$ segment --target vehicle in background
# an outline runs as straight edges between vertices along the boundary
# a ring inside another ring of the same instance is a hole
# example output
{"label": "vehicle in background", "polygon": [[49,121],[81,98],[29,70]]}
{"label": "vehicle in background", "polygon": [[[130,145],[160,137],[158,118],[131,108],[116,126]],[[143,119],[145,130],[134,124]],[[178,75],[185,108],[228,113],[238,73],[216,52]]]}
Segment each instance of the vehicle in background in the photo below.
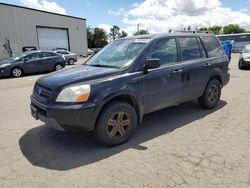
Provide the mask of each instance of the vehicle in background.
{"label": "vehicle in background", "polygon": [[212,109],[216,107],[220,99],[221,94],[221,90],[229,81],[230,75],[228,71],[229,62],[218,40],[214,35],[202,34],[160,34],[156,35],[150,35],[130,37],[116,40],[112,42],[94,56],[84,65],[70,69],[65,70],[39,78],[36,83],[31,98],[31,114],[35,119],[39,119],[49,126],[57,130],[66,131],[93,131],[95,137],[99,143],[109,146],[114,146],[123,143],[129,139],[135,131],[137,127],[143,119],[143,115],[149,113],[192,100],[197,99],[201,107],[208,109]]}
{"label": "vehicle in background", "polygon": [[238,64],[239,69],[249,68],[250,66],[250,45],[246,45],[245,48],[244,48],[240,58]]}
{"label": "vehicle in background", "polygon": [[77,54],[64,50],[56,50],[53,52],[60,54],[64,56],[66,60],[66,64],[72,65],[76,63],[74,62],[77,62]]}
{"label": "vehicle in background", "polygon": [[16,77],[20,77],[24,75],[24,74],[35,73],[43,72],[56,71],[63,69],[65,66],[65,58],[62,56],[56,53],[48,51],[31,51],[29,52],[22,53],[16,55],[11,58],[0,61],[0,76],[3,77],[9,76]]}
{"label": "vehicle in background", "polygon": [[239,33],[237,34],[229,34],[217,35],[217,36],[220,41],[224,41],[228,40],[233,41],[232,52],[235,53],[241,53],[246,45],[249,44],[250,44],[250,33]]}
{"label": "vehicle in background", "polygon": [[88,50],[88,56],[91,56],[95,54],[95,52],[93,50],[89,49]]}

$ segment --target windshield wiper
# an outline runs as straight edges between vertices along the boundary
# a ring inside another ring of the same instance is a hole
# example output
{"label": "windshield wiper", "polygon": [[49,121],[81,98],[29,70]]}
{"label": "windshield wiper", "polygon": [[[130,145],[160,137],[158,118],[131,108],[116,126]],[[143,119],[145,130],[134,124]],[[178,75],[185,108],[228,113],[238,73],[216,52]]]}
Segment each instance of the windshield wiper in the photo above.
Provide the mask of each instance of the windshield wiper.
{"label": "windshield wiper", "polygon": [[100,67],[114,68],[119,68],[121,67],[109,65],[99,64],[88,64],[89,66]]}

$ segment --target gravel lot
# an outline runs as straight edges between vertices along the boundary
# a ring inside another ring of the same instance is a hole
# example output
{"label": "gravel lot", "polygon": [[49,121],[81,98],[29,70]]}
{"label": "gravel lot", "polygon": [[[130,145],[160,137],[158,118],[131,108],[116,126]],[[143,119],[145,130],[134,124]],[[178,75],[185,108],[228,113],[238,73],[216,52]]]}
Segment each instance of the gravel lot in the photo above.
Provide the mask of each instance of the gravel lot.
{"label": "gravel lot", "polygon": [[250,187],[250,70],[240,71],[237,67],[238,55],[234,55],[231,65],[231,82],[223,89],[221,101],[215,110],[202,110],[195,101],[150,114],[145,116],[142,125],[132,139],[127,143],[121,146],[113,148],[103,148],[94,142],[90,134],[77,134],[58,132],[48,128],[41,122],[33,119],[30,114],[29,106],[30,102],[29,97],[36,79],[42,75],[36,75],[15,79],[0,79],[0,167],[0,187],[120,187],[226,187]]}

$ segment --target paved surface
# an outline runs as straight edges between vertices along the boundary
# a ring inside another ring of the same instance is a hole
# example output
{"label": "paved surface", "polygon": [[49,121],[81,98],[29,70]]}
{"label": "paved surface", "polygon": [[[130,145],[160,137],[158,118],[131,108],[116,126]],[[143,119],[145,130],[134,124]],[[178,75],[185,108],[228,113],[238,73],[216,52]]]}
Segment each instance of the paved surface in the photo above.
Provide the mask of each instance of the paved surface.
{"label": "paved surface", "polygon": [[223,89],[221,102],[215,110],[204,110],[199,107],[196,102],[191,102],[147,115],[134,137],[127,143],[121,146],[113,148],[103,148],[94,142],[90,134],[74,134],[57,132],[46,127],[40,121],[36,121],[31,117],[29,109],[29,97],[32,91],[32,87],[35,81],[40,75],[30,76],[18,79],[0,79],[0,86],[0,187],[113,187],[223,187],[237,187],[241,188],[250,187],[250,71],[238,71],[236,63],[238,56],[234,56],[231,66],[231,83]]}

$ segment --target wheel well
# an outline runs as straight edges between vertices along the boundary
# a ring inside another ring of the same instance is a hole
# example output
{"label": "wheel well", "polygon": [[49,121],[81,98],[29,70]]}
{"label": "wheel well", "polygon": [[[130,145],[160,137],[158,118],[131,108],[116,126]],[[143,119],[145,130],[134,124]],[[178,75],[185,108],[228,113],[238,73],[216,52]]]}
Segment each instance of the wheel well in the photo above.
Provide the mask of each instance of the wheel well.
{"label": "wheel well", "polygon": [[216,76],[212,76],[209,81],[213,79],[217,79],[220,83],[221,87],[223,85],[222,78],[218,75],[214,75]]}
{"label": "wheel well", "polygon": [[127,103],[131,105],[135,110],[138,117],[138,124],[140,121],[140,111],[139,106],[135,99],[133,99],[135,98],[129,95],[121,95],[114,97],[107,101],[102,107],[98,115],[97,120],[99,116],[102,112],[105,107],[111,103],[115,101],[122,101]]}

